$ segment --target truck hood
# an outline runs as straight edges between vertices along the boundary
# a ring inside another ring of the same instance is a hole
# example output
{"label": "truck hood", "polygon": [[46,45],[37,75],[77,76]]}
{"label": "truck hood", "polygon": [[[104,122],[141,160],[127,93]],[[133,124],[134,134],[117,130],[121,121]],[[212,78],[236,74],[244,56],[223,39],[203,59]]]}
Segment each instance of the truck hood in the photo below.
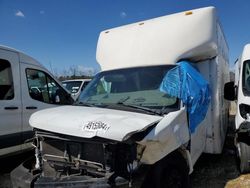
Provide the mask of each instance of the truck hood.
{"label": "truck hood", "polygon": [[85,138],[91,138],[95,136],[112,140],[121,141],[125,139],[127,135],[145,130],[148,127],[160,121],[163,117],[161,116],[144,114],[103,108],[90,107],[76,106],[62,106],[64,107],[59,107],[42,110],[37,112],[32,115],[29,122],[32,127],[35,128],[52,132],[73,136]]}

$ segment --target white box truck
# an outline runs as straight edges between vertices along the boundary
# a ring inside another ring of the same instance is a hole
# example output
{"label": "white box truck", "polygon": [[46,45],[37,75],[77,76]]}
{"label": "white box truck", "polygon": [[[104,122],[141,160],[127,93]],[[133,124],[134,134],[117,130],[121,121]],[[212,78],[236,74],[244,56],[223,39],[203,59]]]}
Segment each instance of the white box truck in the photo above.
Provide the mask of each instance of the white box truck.
{"label": "white box truck", "polygon": [[235,127],[234,127],[236,131],[235,138],[236,153],[239,160],[239,168],[241,173],[245,173],[250,172],[250,134],[250,75],[250,43],[244,46],[242,53],[238,59],[235,64],[235,81],[230,82],[225,85],[225,98],[232,101],[236,101],[237,106],[236,110],[235,123]]}
{"label": "white box truck", "polygon": [[189,174],[192,173],[194,164],[203,152],[216,154],[221,153],[225,138],[228,121],[228,103],[224,100],[223,93],[224,83],[229,82],[228,55],[228,47],[214,7],[207,7],[148,20],[107,30],[100,33],[97,48],[97,60],[101,67],[102,71],[96,75],[80,96],[78,103],[74,106],[59,107],[40,111],[32,115],[29,121],[35,132],[36,153],[33,161],[35,169],[28,169],[31,161],[25,162],[14,170],[11,175],[13,184],[21,186],[20,182],[26,178],[26,183],[31,182],[33,186],[38,187],[52,186],[57,187],[131,187],[189,187]]}
{"label": "white box truck", "polygon": [[49,71],[45,68],[33,58],[17,50],[4,46],[0,46],[0,157],[5,157],[7,155],[22,151],[31,148],[31,143],[23,143],[28,139],[32,138],[34,134],[31,127],[29,125],[29,119],[31,114],[37,111],[45,108],[54,107],[61,104],[72,104],[73,100],[70,96],[49,72]]}

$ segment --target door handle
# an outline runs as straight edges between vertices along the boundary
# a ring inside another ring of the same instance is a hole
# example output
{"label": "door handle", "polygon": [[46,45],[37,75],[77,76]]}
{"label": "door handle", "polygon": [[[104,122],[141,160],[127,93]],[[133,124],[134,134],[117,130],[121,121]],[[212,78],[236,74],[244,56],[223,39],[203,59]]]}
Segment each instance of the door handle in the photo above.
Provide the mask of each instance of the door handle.
{"label": "door handle", "polygon": [[19,107],[11,106],[10,107],[6,107],[3,109],[8,110],[17,110],[18,108]]}
{"label": "door handle", "polygon": [[33,106],[27,106],[26,109],[33,110],[33,109],[37,109],[37,107]]}

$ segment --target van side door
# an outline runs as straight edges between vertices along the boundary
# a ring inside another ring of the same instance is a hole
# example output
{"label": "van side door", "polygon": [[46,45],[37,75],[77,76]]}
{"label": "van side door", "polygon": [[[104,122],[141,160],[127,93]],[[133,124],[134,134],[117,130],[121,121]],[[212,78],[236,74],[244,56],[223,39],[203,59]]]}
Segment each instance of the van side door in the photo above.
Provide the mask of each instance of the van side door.
{"label": "van side door", "polygon": [[15,145],[15,150],[19,150],[18,148],[21,143],[21,115],[22,111],[21,100],[20,89],[21,91],[20,84],[19,61],[18,53],[3,49],[0,49],[0,151],[0,155],[6,154],[13,151],[11,149],[7,151],[3,150],[5,148],[9,148]]}
{"label": "van side door", "polygon": [[22,62],[21,65],[22,76],[21,83],[22,81],[23,115],[23,141],[32,137],[33,133],[31,128],[29,125],[29,119],[32,113],[47,108],[55,107],[58,105],[72,104],[73,101],[69,94],[65,91],[46,70],[41,67],[31,64]]}

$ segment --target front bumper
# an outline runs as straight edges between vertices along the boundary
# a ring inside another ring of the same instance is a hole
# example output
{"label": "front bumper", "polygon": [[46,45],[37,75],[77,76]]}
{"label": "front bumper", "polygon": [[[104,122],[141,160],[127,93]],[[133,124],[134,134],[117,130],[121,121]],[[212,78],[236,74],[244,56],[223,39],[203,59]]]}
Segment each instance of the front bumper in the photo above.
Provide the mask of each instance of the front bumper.
{"label": "front bumper", "polygon": [[128,181],[122,178],[117,178],[114,186],[112,186],[106,182],[108,182],[108,179],[106,178],[98,178],[78,177],[71,177],[63,179],[55,179],[51,178],[41,177],[42,178],[38,178],[34,185],[35,188],[41,188],[60,187],[80,188],[104,188],[117,187],[122,188],[129,187],[128,185]]}
{"label": "front bumper", "polygon": [[133,188],[141,187],[141,181],[136,181],[131,185],[129,185],[129,183],[126,179],[119,177],[115,178],[115,183],[111,185],[111,184],[108,183],[108,177],[96,178],[94,178],[86,176],[71,176],[63,178],[42,177],[40,174],[36,174],[32,173],[32,170],[27,168],[25,164],[29,163],[29,161],[26,161],[20,165],[11,172],[11,180],[13,187],[14,188],[26,188],[30,187],[39,188],[73,188],[123,188],[132,186]]}

